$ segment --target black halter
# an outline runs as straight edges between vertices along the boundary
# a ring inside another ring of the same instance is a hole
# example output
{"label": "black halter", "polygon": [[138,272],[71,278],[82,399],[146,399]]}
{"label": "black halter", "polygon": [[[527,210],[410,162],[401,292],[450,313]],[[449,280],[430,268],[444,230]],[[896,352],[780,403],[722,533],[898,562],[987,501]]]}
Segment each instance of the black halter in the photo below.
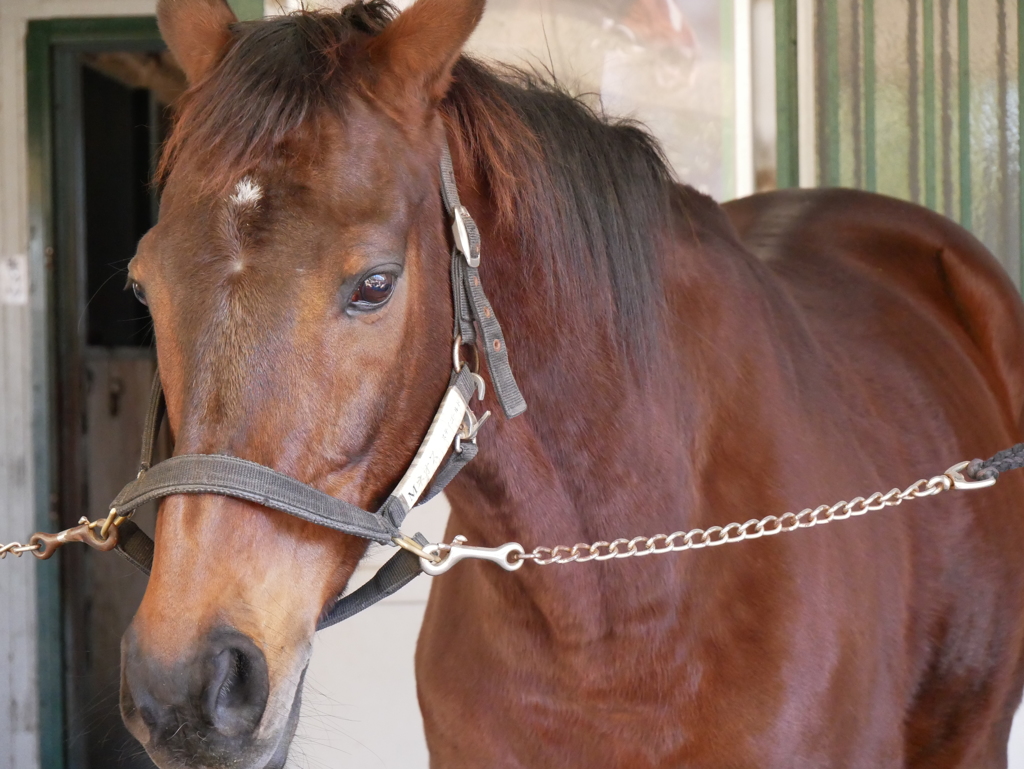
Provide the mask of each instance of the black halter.
{"label": "black halter", "polygon": [[[317,524],[383,544],[395,544],[401,548],[370,581],[349,595],[339,597],[319,621],[318,630],[338,623],[397,591],[420,573],[426,540],[420,533],[410,539],[399,530],[409,510],[437,495],[477,453],[477,431],[490,412],[478,418],[470,407],[474,397],[483,400],[485,381],[458,358],[461,345],[476,346],[478,334],[493,386],[506,417],[512,418],[524,412],[527,406],[511,373],[504,336],[479,279],[480,239],[474,220],[460,202],[450,152],[445,142],[441,160],[441,188],[444,205],[453,222],[451,269],[454,312],[453,369],[448,389],[409,468],[378,511],[371,512],[332,497],[293,478],[256,463],[228,455],[181,454],[151,467],[155,441],[165,410],[159,372],[155,377],[145,429],[139,475],[126,485],[111,504],[111,513],[125,518],[145,502],[176,494],[217,494],[250,501]],[[127,519],[119,525],[117,550],[147,575],[151,570],[154,547],[152,539]]]}

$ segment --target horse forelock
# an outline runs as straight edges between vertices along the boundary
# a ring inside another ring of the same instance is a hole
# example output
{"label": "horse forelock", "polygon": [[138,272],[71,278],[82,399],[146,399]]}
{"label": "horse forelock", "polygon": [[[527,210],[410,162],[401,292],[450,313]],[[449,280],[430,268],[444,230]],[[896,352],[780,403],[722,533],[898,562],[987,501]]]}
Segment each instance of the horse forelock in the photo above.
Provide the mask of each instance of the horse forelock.
{"label": "horse forelock", "polygon": [[193,85],[177,103],[174,125],[165,143],[157,172],[158,179],[165,179],[175,165],[182,163],[203,169],[203,193],[222,195],[281,151],[285,142],[300,128],[326,112],[343,119],[345,104],[353,90],[360,87],[366,72],[352,65],[358,51],[396,15],[394,7],[384,0],[353,3],[339,12],[301,11],[256,22],[237,23],[232,28],[233,38],[218,65],[201,81]]}

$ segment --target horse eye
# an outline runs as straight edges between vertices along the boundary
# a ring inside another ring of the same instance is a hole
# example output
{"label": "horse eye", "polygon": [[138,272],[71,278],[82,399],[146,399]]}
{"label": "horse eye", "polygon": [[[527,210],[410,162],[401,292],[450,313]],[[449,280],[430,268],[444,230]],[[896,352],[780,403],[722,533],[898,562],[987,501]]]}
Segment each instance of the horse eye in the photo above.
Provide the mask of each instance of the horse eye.
{"label": "horse eye", "polygon": [[132,281],[132,289],[137,300],[142,304],[149,306],[146,298],[145,292],[140,284],[136,281]]}
{"label": "horse eye", "polygon": [[390,299],[394,289],[396,280],[394,275],[389,273],[375,273],[363,279],[350,298],[350,306],[358,310],[370,310],[379,308]]}

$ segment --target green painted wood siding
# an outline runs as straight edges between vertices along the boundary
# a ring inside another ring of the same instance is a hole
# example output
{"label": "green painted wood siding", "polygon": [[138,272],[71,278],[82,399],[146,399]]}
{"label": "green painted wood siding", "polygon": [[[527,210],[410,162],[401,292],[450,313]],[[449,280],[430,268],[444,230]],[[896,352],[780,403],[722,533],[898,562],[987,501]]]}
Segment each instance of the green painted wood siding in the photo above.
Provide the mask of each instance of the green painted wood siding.
{"label": "green painted wood siding", "polygon": [[241,20],[255,20],[264,18],[264,4],[263,0],[228,0],[230,6],[236,15]]}
{"label": "green painted wood siding", "polygon": [[[970,229],[997,255],[1019,287],[1024,285],[1024,252],[1021,235],[1023,182],[1020,174],[1021,92],[1020,73],[1024,8],[1013,0],[815,0],[815,76],[818,183],[863,188],[914,201],[947,215]],[[780,179],[785,178],[781,167],[792,106],[784,116],[780,102]],[[790,40],[785,26],[778,31],[780,48]],[[796,76],[785,66],[779,67],[779,78]],[[777,0],[777,8],[794,5],[792,0]],[[780,81],[779,94],[790,92]]]}
{"label": "green painted wood siding", "polygon": [[796,0],[775,0],[775,32],[777,131],[777,185],[781,188],[795,187],[799,185],[799,127],[797,49],[797,23]]}

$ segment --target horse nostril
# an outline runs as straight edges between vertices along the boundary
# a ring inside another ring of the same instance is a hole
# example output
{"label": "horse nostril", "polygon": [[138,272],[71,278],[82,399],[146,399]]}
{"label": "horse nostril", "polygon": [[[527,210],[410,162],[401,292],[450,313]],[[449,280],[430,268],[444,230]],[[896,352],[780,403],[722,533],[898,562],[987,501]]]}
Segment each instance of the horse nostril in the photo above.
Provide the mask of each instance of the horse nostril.
{"label": "horse nostril", "polygon": [[155,726],[155,719],[151,710],[145,706],[141,708],[137,707],[129,685],[128,686],[122,667],[122,680],[120,690],[120,708],[123,720],[130,733],[143,744],[149,743],[151,731]]}
{"label": "horse nostril", "polygon": [[234,737],[252,733],[260,721],[269,697],[269,677],[265,658],[261,650],[247,637],[233,630],[225,630],[214,636],[212,653],[208,662],[207,682],[203,698],[203,704],[208,722],[221,734],[228,737]]}

